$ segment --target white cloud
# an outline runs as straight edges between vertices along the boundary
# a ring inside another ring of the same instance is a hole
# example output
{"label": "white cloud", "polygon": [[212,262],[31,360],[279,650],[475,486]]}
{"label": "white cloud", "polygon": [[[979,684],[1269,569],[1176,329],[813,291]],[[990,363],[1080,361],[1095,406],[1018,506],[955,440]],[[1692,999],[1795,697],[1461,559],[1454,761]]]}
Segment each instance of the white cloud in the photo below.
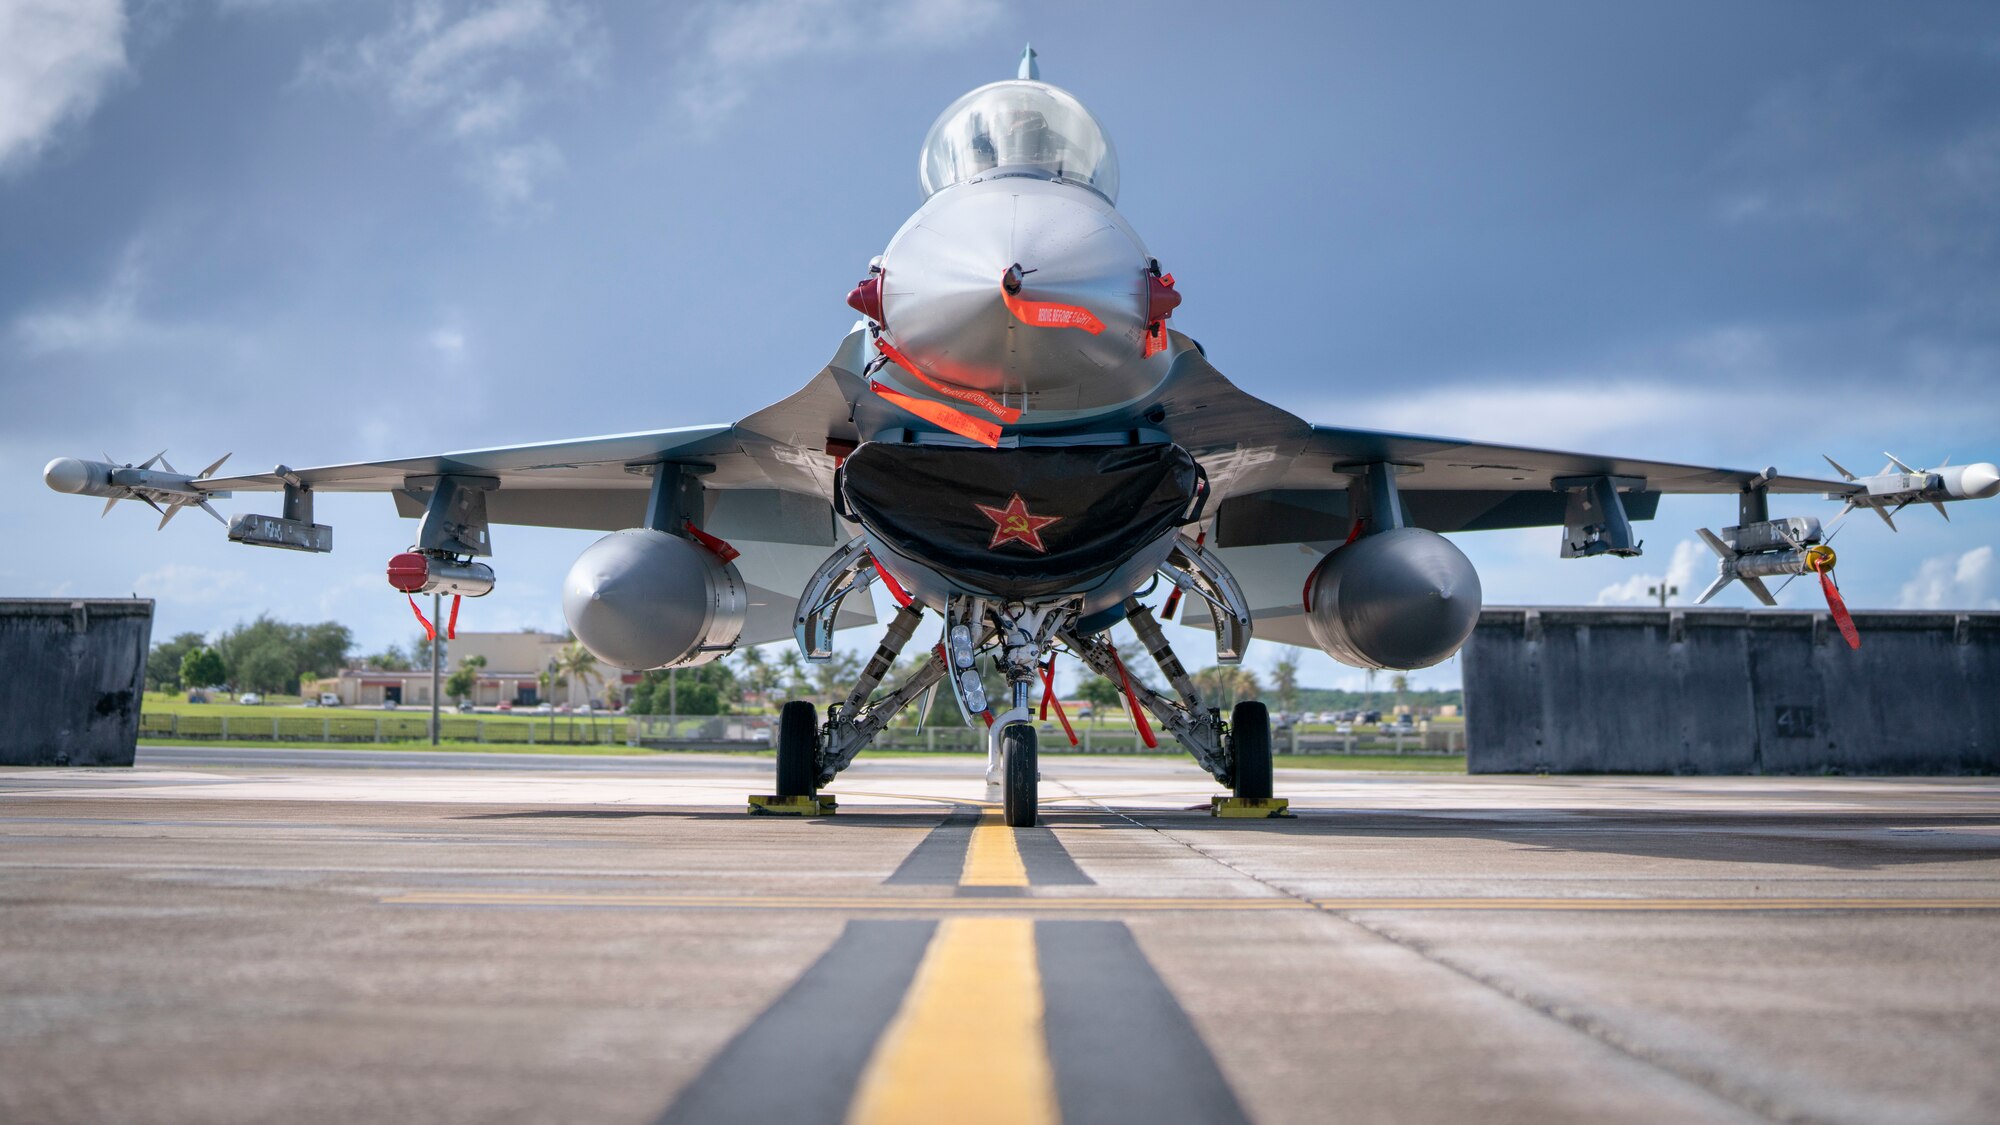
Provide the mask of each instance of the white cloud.
{"label": "white cloud", "polygon": [[1697,540],[1683,540],[1675,545],[1664,576],[1658,573],[1635,574],[1620,582],[1600,588],[1595,600],[1596,605],[1659,605],[1658,595],[1648,592],[1662,583],[1678,588],[1678,594],[1669,595],[1669,604],[1689,605],[1700,594],[1712,577],[1703,571],[1702,564],[1709,563],[1708,570],[1713,570],[1714,556]]}
{"label": "white cloud", "polygon": [[23,312],[15,321],[11,331],[18,345],[30,354],[41,355],[64,352],[100,352],[118,348],[157,331],[140,317],[136,305],[145,280],[144,248],[135,242],[121,256],[111,276],[100,292],[88,298],[58,302]]}
{"label": "white cloud", "polygon": [[676,84],[676,100],[686,124],[697,133],[713,129],[747,98],[754,84],[783,64],[810,55],[846,55],[889,50],[933,48],[958,44],[988,29],[1004,11],[999,0],[749,0],[745,3],[709,0],[688,21],[695,48]]}
{"label": "white cloud", "polygon": [[1992,546],[1979,546],[1956,556],[1947,555],[1924,560],[1914,577],[1901,588],[1897,607],[1905,609],[2000,609],[2000,566]]}
{"label": "white cloud", "polygon": [[490,198],[502,211],[517,211],[534,203],[540,183],[558,174],[566,167],[560,149],[546,139],[537,139],[527,143],[496,148],[484,153],[479,162],[476,177]]}
{"label": "white cloud", "polygon": [[141,575],[134,582],[134,591],[138,596],[183,606],[210,606],[243,602],[262,596],[262,587],[248,587],[248,574],[239,570],[221,570],[195,565],[172,563]]}
{"label": "white cloud", "polygon": [[467,174],[487,195],[497,213],[515,213],[533,204],[541,184],[564,168],[563,156],[552,140],[532,133],[529,119],[534,108],[564,88],[594,80],[604,49],[604,34],[593,16],[582,8],[555,0],[488,0],[462,4],[420,0],[400,7],[388,29],[355,41],[331,44],[306,59],[300,81],[358,88],[376,94],[402,117],[439,128],[465,151]]}
{"label": "white cloud", "polygon": [[466,345],[466,339],[464,333],[456,327],[444,326],[434,330],[425,338],[428,345],[444,359],[455,362],[463,357]]}
{"label": "white cloud", "polygon": [[119,0],[8,0],[0,5],[0,172],[22,167],[33,161],[52,141],[63,125],[89,116],[112,82],[128,70],[124,43],[127,21]]}

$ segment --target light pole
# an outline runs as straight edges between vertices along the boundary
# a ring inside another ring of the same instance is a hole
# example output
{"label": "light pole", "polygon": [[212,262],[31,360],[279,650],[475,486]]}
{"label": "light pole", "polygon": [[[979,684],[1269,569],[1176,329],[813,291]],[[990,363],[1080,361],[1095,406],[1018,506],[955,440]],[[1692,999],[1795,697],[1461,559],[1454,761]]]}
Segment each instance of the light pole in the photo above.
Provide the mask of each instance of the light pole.
{"label": "light pole", "polygon": [[444,608],[444,594],[431,594],[431,746],[437,746],[439,729],[444,723],[438,716],[438,670],[442,663],[442,642],[438,641],[437,622],[443,620],[438,615],[438,610]]}
{"label": "light pole", "polygon": [[1679,590],[1677,586],[1672,586],[1662,582],[1659,586],[1649,586],[1647,592],[1649,596],[1656,596],[1660,607],[1665,609],[1669,596],[1678,596]]}

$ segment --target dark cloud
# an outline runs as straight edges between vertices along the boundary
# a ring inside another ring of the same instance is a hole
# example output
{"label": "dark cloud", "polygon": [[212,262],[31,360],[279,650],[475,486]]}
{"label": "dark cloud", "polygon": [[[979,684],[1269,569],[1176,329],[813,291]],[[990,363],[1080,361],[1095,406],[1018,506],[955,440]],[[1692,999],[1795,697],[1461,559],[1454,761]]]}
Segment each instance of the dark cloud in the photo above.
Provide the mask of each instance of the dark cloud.
{"label": "dark cloud", "polygon": [[[1883,447],[1918,460],[2000,455],[1995,235],[2000,225],[2000,14],[1982,4],[1330,5],[1287,11],[1205,5],[964,5],[965,19],[861,50],[855,35],[785,36],[768,29],[878,27],[873,7],[813,0],[668,15],[554,0],[488,0],[436,5],[166,6],[135,15],[124,75],[69,112],[63,141],[0,181],[0,463],[17,488],[0,492],[0,582],[14,592],[129,589],[141,575],[180,590],[173,627],[209,627],[212,614],[354,612],[365,638],[400,639],[406,610],[374,589],[376,557],[407,533],[379,501],[346,505],[336,560],[273,559],[220,545],[212,531],[94,513],[33,483],[42,461],[60,452],[143,457],[168,444],[193,464],[230,449],[247,469],[733,419],[785,394],[822,364],[852,317],[839,298],[916,202],[915,150],[933,115],[963,89],[1010,73],[1022,39],[1036,39],[1047,78],[1073,90],[1107,123],[1124,159],[1122,206],[1189,295],[1178,319],[1246,389],[1328,421],[1358,421],[1812,471],[1821,450],[1865,464]],[[1874,528],[1847,558],[1855,604],[1892,604],[1925,559],[1962,558],[2000,537],[1985,509],[1893,539]],[[1553,538],[1468,538],[1495,600],[1590,600],[1634,571],[1555,563]],[[588,536],[510,531],[495,619],[552,622],[554,580]],[[1692,503],[1663,510],[1657,572],[1690,526],[1731,515]]]}

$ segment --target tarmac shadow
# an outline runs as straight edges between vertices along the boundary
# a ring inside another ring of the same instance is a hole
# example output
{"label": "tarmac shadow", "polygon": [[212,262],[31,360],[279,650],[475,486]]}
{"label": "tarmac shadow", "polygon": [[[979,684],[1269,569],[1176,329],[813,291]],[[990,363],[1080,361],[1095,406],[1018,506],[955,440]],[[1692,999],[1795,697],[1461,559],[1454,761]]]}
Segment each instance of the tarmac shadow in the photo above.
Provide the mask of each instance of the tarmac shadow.
{"label": "tarmac shadow", "polygon": [[[1487,810],[1361,811],[1301,810],[1295,820],[1212,820],[1203,826],[1216,831],[1276,833],[1280,835],[1382,837],[1434,840],[1454,837],[1487,839],[1557,852],[1586,852],[1678,860],[1808,866],[1860,871],[1917,865],[2000,861],[2000,812],[1914,815],[1890,812],[1803,812],[1799,813],[1686,811],[1608,812],[1527,808],[1496,815]],[[1142,822],[1158,822],[1159,813],[1130,813]]]}

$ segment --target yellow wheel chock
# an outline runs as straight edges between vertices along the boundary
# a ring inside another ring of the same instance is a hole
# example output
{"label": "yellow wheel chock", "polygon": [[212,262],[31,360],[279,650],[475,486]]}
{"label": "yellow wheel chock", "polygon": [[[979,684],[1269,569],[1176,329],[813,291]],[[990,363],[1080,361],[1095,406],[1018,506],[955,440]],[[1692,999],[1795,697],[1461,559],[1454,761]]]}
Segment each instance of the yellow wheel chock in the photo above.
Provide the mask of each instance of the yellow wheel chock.
{"label": "yellow wheel chock", "polygon": [[1282,798],[1245,798],[1230,796],[1217,796],[1212,799],[1210,810],[1212,816],[1230,818],[1292,818],[1295,814],[1288,812],[1289,800]]}
{"label": "yellow wheel chock", "polygon": [[822,794],[811,796],[749,795],[748,812],[753,815],[825,816],[835,815],[837,809],[837,799],[834,795]]}

